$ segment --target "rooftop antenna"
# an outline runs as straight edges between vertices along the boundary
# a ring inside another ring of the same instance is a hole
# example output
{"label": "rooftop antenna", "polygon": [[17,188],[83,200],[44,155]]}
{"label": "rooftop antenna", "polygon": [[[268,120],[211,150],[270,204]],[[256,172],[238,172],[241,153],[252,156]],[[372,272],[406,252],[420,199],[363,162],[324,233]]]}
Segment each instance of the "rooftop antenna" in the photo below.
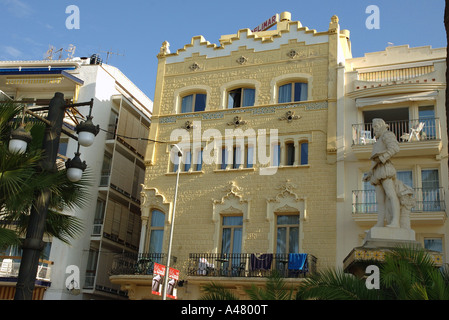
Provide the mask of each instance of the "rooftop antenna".
{"label": "rooftop antenna", "polygon": [[68,48],[64,51],[68,52],[68,58],[67,58],[68,60],[73,59],[73,58],[76,48],[77,47],[72,44],[70,44]]}
{"label": "rooftop antenna", "polygon": [[53,53],[58,53],[59,51],[59,55],[58,60],[61,60],[62,59],[63,49],[64,48],[61,48],[59,49]]}
{"label": "rooftop antenna", "polygon": [[53,58],[53,52],[55,48],[51,45],[50,45],[48,50],[47,50],[45,59],[48,60],[52,60]]}
{"label": "rooftop antenna", "polygon": [[107,54],[106,61],[105,63],[108,64],[109,55],[114,54],[118,56],[124,56],[124,54],[120,54],[115,52],[109,51],[101,51],[99,52],[105,53]]}

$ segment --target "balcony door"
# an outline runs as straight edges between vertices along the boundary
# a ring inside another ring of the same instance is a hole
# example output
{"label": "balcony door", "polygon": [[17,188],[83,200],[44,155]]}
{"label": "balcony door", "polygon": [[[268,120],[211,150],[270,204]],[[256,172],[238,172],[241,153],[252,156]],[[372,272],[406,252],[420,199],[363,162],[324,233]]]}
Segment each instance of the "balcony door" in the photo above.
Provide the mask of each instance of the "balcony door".
{"label": "balcony door", "polygon": [[291,215],[276,215],[276,253],[278,254],[299,253],[299,214],[295,214]]}
{"label": "balcony door", "polygon": [[222,216],[222,238],[221,255],[218,256],[217,262],[222,264],[219,267],[224,275],[234,270],[238,270],[239,265],[242,261],[240,256],[242,248],[242,236],[243,216]]}
{"label": "balcony door", "polygon": [[[149,232],[149,249],[148,253],[151,255],[160,259],[162,251],[163,245],[164,228],[165,220],[165,214],[158,210],[152,210],[151,215],[151,222]],[[160,262],[159,260],[155,262]],[[151,260],[155,261],[154,259]]]}
{"label": "balcony door", "polygon": [[441,211],[441,203],[439,183],[439,174],[437,169],[428,169],[426,170],[422,170],[421,174],[422,182],[422,201],[423,211]]}

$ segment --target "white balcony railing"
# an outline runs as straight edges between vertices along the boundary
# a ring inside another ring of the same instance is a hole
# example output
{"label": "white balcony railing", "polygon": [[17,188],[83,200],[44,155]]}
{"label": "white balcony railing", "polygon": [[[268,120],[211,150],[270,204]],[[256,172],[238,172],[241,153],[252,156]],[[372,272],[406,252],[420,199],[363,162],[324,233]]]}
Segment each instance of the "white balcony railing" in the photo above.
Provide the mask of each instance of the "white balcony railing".
{"label": "white balcony railing", "polygon": [[[386,123],[389,127],[389,130],[395,134],[398,141],[401,142],[411,142],[435,140],[441,139],[440,122],[438,118],[424,118],[426,119],[412,120],[386,121]],[[362,145],[371,144],[376,141],[374,135],[372,123],[365,123],[361,124],[356,124],[352,126],[353,141],[353,145]]]}
{"label": "white balcony railing", "polygon": [[[445,211],[444,190],[443,188],[414,188],[414,198],[416,202],[415,206],[411,210],[411,212],[428,212]],[[353,190],[353,214],[362,214],[377,213],[377,203],[375,190]]]}
{"label": "white balcony railing", "polygon": [[[21,259],[21,257],[15,256],[0,256],[0,277],[18,277]],[[36,276],[36,280],[51,281],[51,266],[53,262],[45,260],[39,260],[38,270]]]}

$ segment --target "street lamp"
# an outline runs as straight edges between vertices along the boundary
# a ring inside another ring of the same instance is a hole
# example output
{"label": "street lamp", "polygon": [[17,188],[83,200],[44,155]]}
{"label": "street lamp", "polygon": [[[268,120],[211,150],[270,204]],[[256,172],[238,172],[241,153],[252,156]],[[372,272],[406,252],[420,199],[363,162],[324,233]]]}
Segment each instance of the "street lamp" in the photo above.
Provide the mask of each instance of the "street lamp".
{"label": "street lamp", "polygon": [[[40,255],[44,247],[43,236],[45,232],[45,225],[52,192],[49,188],[43,188],[37,195],[31,207],[25,239],[22,246],[23,252],[16,287],[15,300],[31,300],[35,284]],[[54,172],[56,170],[56,162],[61,133],[64,132],[72,138],[78,141],[78,137],[63,129],[63,122],[66,108],[85,105],[90,105],[90,115],[93,105],[93,99],[87,103],[79,103],[66,105],[63,93],[56,92],[50,103],[46,120],[30,111],[25,112],[40,120],[46,124],[42,147],[43,151],[43,156],[39,166],[42,171]],[[80,179],[85,164],[79,158],[79,147],[74,159],[68,161],[68,178],[72,181],[76,181]],[[15,150],[16,141],[10,143],[10,150]],[[10,138],[16,138],[23,135],[19,134]],[[23,143],[22,148],[17,150],[23,150]],[[69,170],[73,168],[78,170]]]}
{"label": "street lamp", "polygon": [[181,165],[181,161],[183,154],[181,150],[178,145],[174,144],[173,147],[177,149],[178,159],[178,165],[176,179],[174,199],[171,223],[170,234],[168,248],[167,261],[166,265],[164,281],[164,285],[162,299],[166,301],[166,297],[168,281],[170,265],[172,245],[173,234],[176,209],[177,195],[178,191],[179,177]]}
{"label": "street lamp", "polygon": [[84,172],[87,167],[87,166],[86,162],[80,159],[79,147],[78,145],[78,150],[75,154],[75,156],[73,159],[69,159],[66,161],[67,175],[68,179],[72,182],[78,182],[82,177],[83,172]]}
{"label": "street lamp", "polygon": [[28,143],[30,143],[32,139],[32,137],[30,133],[24,129],[24,124],[21,124],[20,127],[11,132],[11,138],[9,142],[9,146],[8,147],[10,152],[14,153],[18,153],[22,154],[26,152],[27,147]]}
{"label": "street lamp", "polygon": [[[66,163],[67,172],[67,176],[70,181],[75,182],[79,181],[81,178],[83,173],[87,167],[86,163],[80,159],[79,146],[87,147],[92,145],[95,137],[100,131],[99,125],[95,126],[92,121],[93,117],[91,115],[93,104],[93,99],[87,103],[80,103],[71,105],[69,107],[85,105],[90,105],[89,115],[86,120],[77,125],[75,129],[78,135],[78,138],[70,134],[68,135],[78,141],[78,148],[73,159],[68,159]],[[11,137],[8,148],[11,153],[20,153],[22,154],[26,152],[27,146],[31,141],[32,137],[30,133],[24,129],[24,124],[22,123],[19,128],[11,132]],[[34,117],[44,122],[49,126],[53,126],[50,120],[49,122],[50,116],[48,119],[44,119],[34,113],[26,111]],[[59,96],[56,92],[55,97],[61,97],[63,102],[63,95]],[[64,116],[63,112],[57,116],[59,118]],[[63,131],[61,123],[61,128],[58,132]],[[63,108],[68,107],[64,104]]]}

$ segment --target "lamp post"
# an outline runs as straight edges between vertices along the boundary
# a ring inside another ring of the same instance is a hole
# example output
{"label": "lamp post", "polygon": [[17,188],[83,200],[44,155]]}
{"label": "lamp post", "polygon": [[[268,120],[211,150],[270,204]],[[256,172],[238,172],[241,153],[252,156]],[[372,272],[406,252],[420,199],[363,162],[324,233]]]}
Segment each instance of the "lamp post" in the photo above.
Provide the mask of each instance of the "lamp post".
{"label": "lamp post", "polygon": [[[51,196],[51,189],[47,188],[38,193],[31,207],[29,221],[25,239],[22,246],[23,252],[16,287],[15,300],[31,300],[34,288],[39,261],[40,254],[44,247],[43,237],[45,230],[46,219]],[[47,119],[42,119],[46,124],[42,148],[44,152],[40,165],[40,170],[44,171],[53,172],[57,170],[56,163],[57,155],[63,123],[66,105],[63,94],[57,91],[50,103]],[[90,104],[92,109],[93,103],[93,99],[90,103],[78,104],[76,105],[83,105]]]}
{"label": "lamp post", "polygon": [[178,155],[178,165],[176,177],[175,191],[174,198],[172,215],[170,232],[168,248],[167,260],[165,272],[163,292],[162,295],[162,299],[166,301],[166,297],[168,281],[170,265],[172,245],[174,226],[175,216],[176,210],[177,196],[178,190],[179,178],[181,163],[182,156],[183,154],[181,150],[178,145],[177,146],[176,144],[172,146],[177,149]]}

